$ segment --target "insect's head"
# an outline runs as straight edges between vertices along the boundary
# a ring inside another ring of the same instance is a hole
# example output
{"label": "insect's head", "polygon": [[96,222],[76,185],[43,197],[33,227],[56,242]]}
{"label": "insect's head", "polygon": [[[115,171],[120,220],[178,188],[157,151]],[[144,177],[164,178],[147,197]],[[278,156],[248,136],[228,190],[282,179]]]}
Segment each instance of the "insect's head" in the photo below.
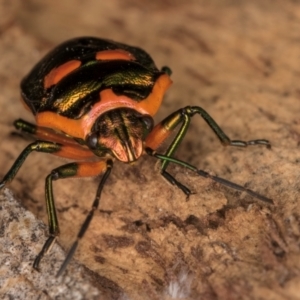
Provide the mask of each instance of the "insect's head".
{"label": "insect's head", "polygon": [[142,155],[144,140],[153,128],[154,122],[150,115],[143,115],[133,109],[127,108],[122,108],[109,111],[100,116],[96,121],[92,128],[91,132],[86,139],[86,144],[96,155],[103,156],[103,152],[110,154],[120,161],[125,162],[132,162],[138,159]]}

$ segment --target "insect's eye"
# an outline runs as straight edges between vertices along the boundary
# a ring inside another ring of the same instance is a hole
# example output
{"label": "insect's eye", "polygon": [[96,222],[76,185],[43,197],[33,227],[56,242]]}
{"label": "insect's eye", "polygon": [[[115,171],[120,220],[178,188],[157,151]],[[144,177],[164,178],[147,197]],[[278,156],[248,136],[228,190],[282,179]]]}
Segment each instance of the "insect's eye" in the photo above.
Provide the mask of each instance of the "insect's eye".
{"label": "insect's eye", "polygon": [[141,117],[141,121],[142,121],[144,126],[143,127],[142,136],[143,141],[152,130],[154,126],[154,122],[151,116],[147,115],[145,115]]}
{"label": "insect's eye", "polygon": [[89,148],[91,149],[95,149],[97,148],[98,140],[98,136],[96,132],[92,132],[94,133],[89,134],[86,139],[86,143]]}
{"label": "insect's eye", "polygon": [[142,120],[145,125],[146,130],[149,132],[153,129],[154,123],[154,122],[152,117],[148,115],[146,115],[142,117]]}

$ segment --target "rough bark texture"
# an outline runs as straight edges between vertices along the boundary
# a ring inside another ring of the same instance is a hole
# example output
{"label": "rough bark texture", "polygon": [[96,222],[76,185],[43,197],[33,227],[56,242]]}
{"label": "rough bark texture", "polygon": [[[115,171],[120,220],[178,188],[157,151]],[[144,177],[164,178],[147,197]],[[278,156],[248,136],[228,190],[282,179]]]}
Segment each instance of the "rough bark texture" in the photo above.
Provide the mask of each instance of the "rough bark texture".
{"label": "rough bark texture", "polygon": [[178,167],[171,167],[172,174],[196,193],[187,201],[180,191],[162,180],[156,168],[154,159],[145,157],[132,166],[116,163],[111,176],[103,192],[100,209],[97,213],[72,262],[62,278],[56,279],[54,275],[65,255],[59,245],[66,250],[70,247],[92,203],[99,178],[55,182],[55,194],[61,229],[59,243],[41,263],[41,273],[32,272],[31,265],[47,236],[46,226],[37,220],[47,221],[44,199],[44,177],[55,167],[65,162],[49,155],[31,154],[10,187],[18,201],[14,199],[8,189],[1,192],[0,209],[0,298],[62,299],[294,299],[300,299],[300,206],[299,197],[300,87],[300,1],[268,1],[208,0],[166,1],[117,0],[13,1],[1,0],[0,5],[0,127],[0,178],[4,175],[29,140],[12,134],[12,121],[20,117],[33,121],[32,116],[25,111],[19,99],[19,81],[44,54],[59,42],[74,36],[91,35],[107,38],[142,47],[151,54],[159,67],[167,65],[172,68],[174,81],[157,116],[157,121],[173,111],[186,105],[198,105],[206,109],[232,139],[249,139],[264,138],[272,142],[272,150],[261,147],[251,147],[247,149],[223,148],[200,116],[194,118],[185,140],[177,153],[178,157],[212,173],[246,186],[273,199],[275,204],[270,207],[248,196],[221,186]]}

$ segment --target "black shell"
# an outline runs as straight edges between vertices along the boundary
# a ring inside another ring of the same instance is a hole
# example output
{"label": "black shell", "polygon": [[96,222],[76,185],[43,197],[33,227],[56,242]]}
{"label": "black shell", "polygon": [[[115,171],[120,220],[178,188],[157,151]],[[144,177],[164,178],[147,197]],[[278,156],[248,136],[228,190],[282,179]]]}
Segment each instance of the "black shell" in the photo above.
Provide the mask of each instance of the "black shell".
{"label": "black shell", "polygon": [[[116,95],[125,95],[137,101],[141,101],[147,97],[151,91],[156,80],[162,73],[158,70],[150,56],[142,49],[108,40],[91,37],[83,37],[66,41],[55,48],[40,61],[21,82],[21,91],[23,99],[33,114],[48,111],[54,112],[72,119],[78,119],[92,108],[93,104],[101,100],[99,97],[99,92],[104,89],[111,88]],[[56,84],[46,89],[44,87],[44,78],[50,71],[71,60],[77,60],[81,61],[81,66],[68,74]],[[118,49],[124,50],[132,54],[135,60],[96,60],[95,54],[101,51]]]}

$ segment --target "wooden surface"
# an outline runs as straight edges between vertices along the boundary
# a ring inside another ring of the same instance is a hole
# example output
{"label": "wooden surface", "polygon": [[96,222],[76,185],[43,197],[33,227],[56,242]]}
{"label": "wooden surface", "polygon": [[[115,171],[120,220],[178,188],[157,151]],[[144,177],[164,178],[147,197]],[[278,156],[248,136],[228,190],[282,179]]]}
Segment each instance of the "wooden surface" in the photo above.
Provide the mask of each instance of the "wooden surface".
{"label": "wooden surface", "polygon": [[32,272],[31,263],[44,243],[47,233],[46,227],[39,220],[47,221],[44,199],[44,179],[51,170],[65,162],[49,155],[32,154],[10,186],[16,200],[8,189],[0,193],[0,295],[5,299],[19,295],[28,298],[52,299],[56,297],[69,299],[300,299],[300,210],[299,197],[300,125],[299,121],[300,103],[300,3],[296,1],[261,1],[215,0],[161,1],[114,0],[105,2],[93,0],[37,1],[1,1],[0,2],[0,113],[0,178],[4,175],[29,140],[11,134],[13,120],[21,117],[32,122],[32,116],[25,111],[20,101],[19,81],[44,54],[58,43],[71,37],[89,35],[104,37],[144,48],[155,60],[158,67],[169,65],[173,71],[173,83],[157,116],[157,121],[179,108],[188,105],[198,105],[207,110],[231,138],[246,140],[264,138],[272,142],[272,150],[261,147],[250,147],[246,149],[223,148],[201,117],[194,117],[188,135],[175,156],[212,173],[245,186],[273,199],[275,206],[268,206],[246,195],[230,190],[178,167],[171,168],[172,174],[196,193],[187,201],[182,193],[162,180],[152,158],[145,157],[133,165],[116,164],[102,195],[101,206],[75,256],[74,260],[62,278],[56,279],[54,275],[65,256],[59,245],[66,250],[70,247],[92,203],[99,178],[55,181],[55,193],[61,229],[59,243],[41,263],[41,273]]}

